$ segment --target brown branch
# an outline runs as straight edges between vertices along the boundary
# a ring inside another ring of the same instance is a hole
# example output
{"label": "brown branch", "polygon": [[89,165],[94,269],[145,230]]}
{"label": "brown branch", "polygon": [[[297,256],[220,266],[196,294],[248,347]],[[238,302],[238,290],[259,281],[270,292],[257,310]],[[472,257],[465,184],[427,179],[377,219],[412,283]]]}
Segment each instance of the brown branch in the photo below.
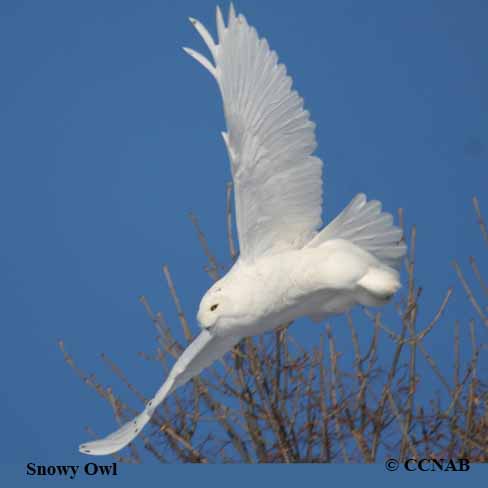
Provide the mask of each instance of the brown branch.
{"label": "brown branch", "polygon": [[327,462],[331,462],[331,444],[328,426],[328,421],[330,417],[327,407],[325,395],[326,395],[326,376],[324,362],[324,338],[322,333],[320,337],[319,362],[319,395],[320,401],[319,403],[322,420],[321,425],[321,453],[320,458]]}
{"label": "brown branch", "polygon": [[383,388],[380,400],[374,416],[373,425],[373,438],[371,448],[371,453],[370,458],[375,462],[381,434],[384,428],[383,419],[384,409],[388,391],[391,391],[391,386],[396,373],[401,352],[404,344],[403,340],[407,330],[407,325],[405,321],[403,321],[400,339],[396,344],[396,348],[391,366],[388,375],[387,381]]}
{"label": "brown branch", "polygon": [[169,269],[167,265],[163,265],[163,272],[165,276],[168,286],[171,295],[176,308],[178,317],[180,321],[187,342],[192,342],[192,336],[186,317],[184,313],[173,282]]}
{"label": "brown branch", "polygon": [[482,277],[474,257],[470,255],[469,259],[471,266],[476,277],[482,289],[487,296],[488,294],[488,287],[486,283],[484,281]]}
{"label": "brown branch", "polygon": [[487,227],[481,212],[478,200],[476,196],[474,196],[472,200],[473,201],[473,205],[475,209],[477,217],[477,221],[481,231],[483,237],[486,243],[488,244],[488,232]]}
{"label": "brown branch", "polygon": [[199,242],[206,256],[210,266],[205,268],[210,277],[216,282],[220,277],[219,266],[215,257],[213,253],[211,252],[205,235],[201,229],[197,217],[193,213],[189,213],[189,217],[196,231]]}
{"label": "brown branch", "polygon": [[160,463],[166,463],[168,462],[164,456],[150,441],[143,433],[140,433],[141,439],[143,440],[144,446]]}
{"label": "brown branch", "polygon": [[101,353],[101,358],[109,367],[115,374],[140,401],[144,404],[147,402],[146,398],[129,382],[127,378],[120,369],[105,353]]}
{"label": "brown branch", "polygon": [[453,260],[453,266],[464,289],[471,303],[478,314],[483,321],[484,325],[488,327],[488,318],[484,314],[480,306],[472,293],[471,289],[466,281],[462,272],[457,262]]}
{"label": "brown branch", "polygon": [[[406,424],[403,423],[401,419],[400,413],[391,393],[390,389],[388,387],[387,391],[387,395],[393,412],[401,431],[403,439],[406,439],[408,446],[414,458],[420,459],[419,458],[417,451],[414,445],[411,440]],[[400,462],[405,459],[401,456]]]}
{"label": "brown branch", "polygon": [[343,458],[345,463],[349,463],[349,458],[344,441],[344,437],[341,426],[340,420],[338,415],[339,411],[339,406],[336,389],[337,387],[337,353],[336,353],[330,325],[326,325],[326,330],[329,343],[329,350],[331,369],[331,386],[330,390],[331,394],[333,412],[335,421],[335,432],[339,442]]}
{"label": "brown branch", "polygon": [[203,382],[198,382],[197,385],[201,391],[203,399],[214,414],[216,419],[222,424],[224,432],[227,434],[234,447],[241,457],[244,462],[248,463],[252,462],[247,447],[231,424],[227,419],[226,414],[220,414],[221,407],[212,397]]}
{"label": "brown branch", "polygon": [[239,400],[243,417],[249,434],[252,441],[258,462],[267,462],[268,458],[266,452],[266,444],[259,427],[256,411],[257,407],[253,394],[246,382],[244,376],[243,361],[248,358],[245,352],[245,345],[246,341],[242,341],[234,349],[239,354],[234,354],[234,372],[235,370],[234,381],[239,388],[241,393],[235,395]]}
{"label": "brown branch", "polygon": [[142,296],[138,299],[143,305],[147,314],[151,320],[156,329],[159,333],[162,347],[166,350],[175,358],[179,357],[184,348],[172,335],[170,328],[161,312],[154,314],[146,297]]}
{"label": "brown branch", "polygon": [[165,424],[160,428],[160,432],[164,433],[168,435],[188,450],[193,458],[193,462],[197,462],[207,464],[208,460],[206,457],[193,447],[169,425]]}
{"label": "brown branch", "polygon": [[254,346],[251,339],[247,339],[246,342],[247,350],[249,355],[252,371],[256,381],[256,386],[264,408],[265,408],[267,420],[279,444],[281,454],[284,462],[289,463],[292,461],[291,447],[288,441],[284,427],[279,421],[280,419],[277,411],[273,407],[266,389],[263,375],[261,365],[257,358]]}

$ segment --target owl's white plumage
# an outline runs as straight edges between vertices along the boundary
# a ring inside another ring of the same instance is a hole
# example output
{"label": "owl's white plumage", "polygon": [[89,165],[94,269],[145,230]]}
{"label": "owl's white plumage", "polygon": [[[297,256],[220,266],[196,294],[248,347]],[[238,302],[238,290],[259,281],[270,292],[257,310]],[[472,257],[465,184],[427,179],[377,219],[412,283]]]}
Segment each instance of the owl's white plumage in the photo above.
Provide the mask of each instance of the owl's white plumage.
{"label": "owl's white plumage", "polygon": [[302,316],[318,321],[329,315],[341,313],[358,304],[377,306],[384,304],[400,287],[398,268],[406,249],[400,229],[394,226],[392,215],[382,212],[380,203],[360,194],[327,226],[321,230],[322,192],[322,160],[312,155],[316,147],[314,126],[297,92],[292,90],[292,81],[265,40],[260,38],[242,15],[237,16],[231,4],[227,26],[217,7],[218,44],[199,21],[190,19],[210,50],[213,62],[191,49],[184,50],[202,64],[216,80],[221,91],[227,128],[223,136],[228,151],[234,185],[236,218],[240,252],[239,258],[230,271],[210,288],[202,298],[197,316],[202,331],[177,360],[165,382],[140,415],[106,438],[81,445],[80,452],[102,456],[118,451],[130,443],[150,420],[155,408],[176,388],[184,384],[232,348],[242,337],[261,333]]}

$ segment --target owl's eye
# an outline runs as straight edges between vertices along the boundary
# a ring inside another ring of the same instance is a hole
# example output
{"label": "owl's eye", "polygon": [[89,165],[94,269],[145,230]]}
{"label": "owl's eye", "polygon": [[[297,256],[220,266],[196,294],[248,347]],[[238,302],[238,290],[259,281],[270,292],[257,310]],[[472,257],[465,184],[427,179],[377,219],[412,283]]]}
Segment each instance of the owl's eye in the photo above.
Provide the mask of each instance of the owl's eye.
{"label": "owl's eye", "polygon": [[218,304],[214,304],[210,307],[210,311],[214,311],[218,308]]}

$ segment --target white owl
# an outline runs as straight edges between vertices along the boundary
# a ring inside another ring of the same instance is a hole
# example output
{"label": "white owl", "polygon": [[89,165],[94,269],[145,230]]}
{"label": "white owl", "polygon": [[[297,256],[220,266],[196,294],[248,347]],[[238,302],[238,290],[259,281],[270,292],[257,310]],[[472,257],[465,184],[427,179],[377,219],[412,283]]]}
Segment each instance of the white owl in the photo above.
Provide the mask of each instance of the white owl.
{"label": "white owl", "polygon": [[229,272],[209,289],[202,298],[197,316],[202,331],[177,360],[165,382],[141,414],[104,439],[82,444],[79,449],[84,454],[104,455],[116,452],[131,442],[148,422],[157,406],[174,390],[188,381],[233,347],[243,337],[258,334],[303,316],[308,316],[317,322],[327,316],[344,312],[357,304],[376,306],[385,304],[400,287],[398,268],[406,249],[401,230],[393,225],[392,215],[382,212],[380,201],[369,201],[360,193],[334,220],[321,230],[322,192],[322,161],[312,154],[316,147],[314,125],[303,105],[303,100],[292,88],[292,81],[276,54],[248,23],[243,15],[237,16],[231,4],[227,26],[217,7],[218,44],[199,21],[190,19],[210,50],[214,63],[191,49],[184,50],[202,64],[216,80],[222,95],[227,131],[222,133],[230,160],[235,192],[235,209],[240,252],[239,258]]}

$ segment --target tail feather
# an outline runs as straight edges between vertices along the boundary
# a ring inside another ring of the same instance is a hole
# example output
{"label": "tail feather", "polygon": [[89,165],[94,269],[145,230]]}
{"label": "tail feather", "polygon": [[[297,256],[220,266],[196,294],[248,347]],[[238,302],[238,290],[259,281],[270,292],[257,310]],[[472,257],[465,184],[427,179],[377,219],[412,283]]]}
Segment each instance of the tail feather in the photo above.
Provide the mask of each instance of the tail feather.
{"label": "tail feather", "polygon": [[347,239],[372,254],[384,264],[399,270],[401,262],[407,251],[407,245],[402,241],[403,234],[402,230],[393,224],[393,218],[391,214],[382,211],[382,204],[378,201],[372,200],[368,202],[365,195],[361,193],[357,195],[341,213],[320,232],[314,238],[306,247],[317,247],[328,240],[337,239]]}

